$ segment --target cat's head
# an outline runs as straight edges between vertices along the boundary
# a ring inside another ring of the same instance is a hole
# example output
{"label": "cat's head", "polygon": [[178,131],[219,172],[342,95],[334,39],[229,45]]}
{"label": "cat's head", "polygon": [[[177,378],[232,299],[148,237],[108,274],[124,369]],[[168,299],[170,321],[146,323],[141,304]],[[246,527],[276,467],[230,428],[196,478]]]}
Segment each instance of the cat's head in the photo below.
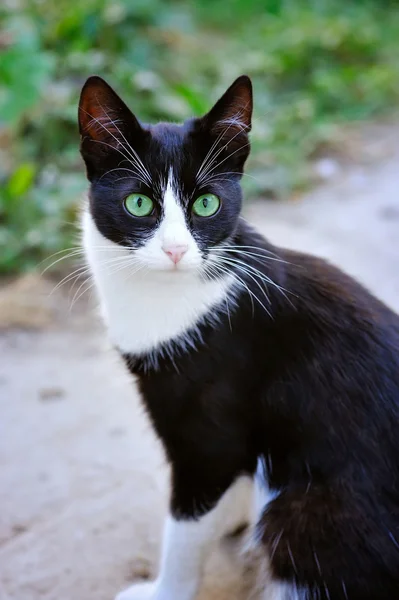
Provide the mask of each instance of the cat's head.
{"label": "cat's head", "polygon": [[205,270],[213,249],[217,249],[233,235],[237,226],[242,200],[240,181],[249,150],[248,134],[251,127],[252,103],[252,86],[248,76],[240,76],[204,117],[190,119],[181,125],[166,123],[147,125],[140,122],[107,83],[98,77],[90,77],[82,89],[79,108],[79,124],[81,136],[81,150],[90,183],[89,206],[91,217],[98,231],[109,241],[127,247],[146,270],[182,272],[191,271],[199,273]]}

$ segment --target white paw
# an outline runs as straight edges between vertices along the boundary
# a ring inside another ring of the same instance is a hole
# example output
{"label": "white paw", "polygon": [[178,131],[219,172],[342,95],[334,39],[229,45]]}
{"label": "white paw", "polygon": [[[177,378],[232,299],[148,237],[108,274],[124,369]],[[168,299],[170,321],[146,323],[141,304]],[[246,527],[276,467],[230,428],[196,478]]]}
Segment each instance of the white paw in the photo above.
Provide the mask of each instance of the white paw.
{"label": "white paw", "polygon": [[123,591],[116,596],[115,600],[155,600],[156,596],[156,586],[155,582],[142,582],[144,583],[139,583],[132,586]]}
{"label": "white paw", "polygon": [[186,581],[182,586],[182,583],[176,586],[164,585],[158,580],[151,582],[146,582],[135,584],[117,595],[116,600],[193,600],[196,596],[197,587],[194,581]]}

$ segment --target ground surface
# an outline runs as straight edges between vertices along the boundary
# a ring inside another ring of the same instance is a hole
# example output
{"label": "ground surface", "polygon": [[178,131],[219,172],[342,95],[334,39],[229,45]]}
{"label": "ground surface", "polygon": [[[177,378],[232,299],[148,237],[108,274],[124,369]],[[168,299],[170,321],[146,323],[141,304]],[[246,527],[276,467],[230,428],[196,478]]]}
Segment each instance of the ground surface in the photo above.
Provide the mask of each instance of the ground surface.
{"label": "ground surface", "polygon": [[[113,352],[108,349],[102,329],[91,308],[81,302],[69,313],[70,300],[63,294],[48,295],[54,284],[30,278],[0,292],[0,325],[4,326],[0,344],[0,600],[112,600],[116,592],[136,578],[151,575],[155,571],[167,493],[167,472],[160,449],[140,408],[136,392]],[[288,204],[258,203],[247,207],[247,217],[275,242],[328,257],[362,281],[389,304],[399,310],[399,145],[381,165],[353,169],[339,177],[339,181]],[[231,555],[227,561],[225,554],[217,556],[211,592],[205,592],[201,598],[231,600],[246,597],[239,584],[241,572]],[[31,325],[31,331],[7,327],[11,324]]]}

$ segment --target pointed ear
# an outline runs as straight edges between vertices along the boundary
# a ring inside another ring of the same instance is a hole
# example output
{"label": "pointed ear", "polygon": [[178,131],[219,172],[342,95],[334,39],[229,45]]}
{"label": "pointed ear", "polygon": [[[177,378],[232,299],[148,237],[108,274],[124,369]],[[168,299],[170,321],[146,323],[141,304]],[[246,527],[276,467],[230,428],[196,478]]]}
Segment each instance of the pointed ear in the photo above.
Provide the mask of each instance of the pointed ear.
{"label": "pointed ear", "polygon": [[101,141],[109,140],[113,135],[118,136],[118,131],[122,129],[120,125],[139,125],[137,120],[126,105],[108,84],[101,78],[97,76],[92,76],[87,80],[82,89],[79,104],[79,128],[82,138],[86,136],[94,140]]}
{"label": "pointed ear", "polygon": [[243,75],[236,79],[214,106],[202,119],[204,125],[211,133],[218,134],[224,132],[223,137],[231,138],[240,133],[248,133],[251,129],[251,123],[253,104],[251,79],[247,76]]}
{"label": "pointed ear", "polygon": [[92,76],[86,82],[83,87],[80,98],[78,115],[81,138],[81,152],[86,164],[89,176],[96,169],[100,171],[105,158],[114,153],[120,158],[121,151],[127,140],[132,143],[134,138],[138,141],[144,133],[137,119],[126,105],[108,84],[98,76]]}

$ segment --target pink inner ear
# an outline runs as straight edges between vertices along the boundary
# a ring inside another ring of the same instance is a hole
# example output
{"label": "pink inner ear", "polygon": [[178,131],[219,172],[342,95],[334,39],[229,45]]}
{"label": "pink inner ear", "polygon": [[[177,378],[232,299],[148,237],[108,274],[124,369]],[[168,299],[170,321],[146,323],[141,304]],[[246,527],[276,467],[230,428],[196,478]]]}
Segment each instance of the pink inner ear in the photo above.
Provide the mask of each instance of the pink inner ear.
{"label": "pink inner ear", "polygon": [[79,121],[81,134],[99,141],[113,137],[117,137],[123,123],[122,116],[127,108],[118,96],[107,83],[100,78],[94,76],[89,79],[83,88],[80,100],[79,109]]}
{"label": "pink inner ear", "polygon": [[223,117],[222,122],[229,124],[233,127],[245,130],[251,125],[252,105],[252,97],[250,89],[245,85],[239,85],[232,90],[232,96],[231,103],[226,106]]}
{"label": "pink inner ear", "polygon": [[249,132],[251,127],[252,105],[252,88],[250,80],[247,76],[240,76],[230,87],[218,101],[208,114],[206,118],[212,131],[217,134],[224,132],[226,136],[231,137],[241,133],[245,133]]}
{"label": "pink inner ear", "polygon": [[118,117],[117,112],[106,105],[105,99],[100,98],[95,95],[87,100],[82,102],[79,108],[82,133],[96,140],[101,140],[110,136],[116,136],[118,133],[118,129],[122,122]]}
{"label": "pink inner ear", "polygon": [[228,128],[229,131],[236,133],[240,131],[245,132],[249,131],[250,125],[250,121],[248,118],[246,107],[239,106],[237,105],[228,112],[227,111],[226,117],[216,122],[213,129],[216,133],[220,132],[224,129]]}

